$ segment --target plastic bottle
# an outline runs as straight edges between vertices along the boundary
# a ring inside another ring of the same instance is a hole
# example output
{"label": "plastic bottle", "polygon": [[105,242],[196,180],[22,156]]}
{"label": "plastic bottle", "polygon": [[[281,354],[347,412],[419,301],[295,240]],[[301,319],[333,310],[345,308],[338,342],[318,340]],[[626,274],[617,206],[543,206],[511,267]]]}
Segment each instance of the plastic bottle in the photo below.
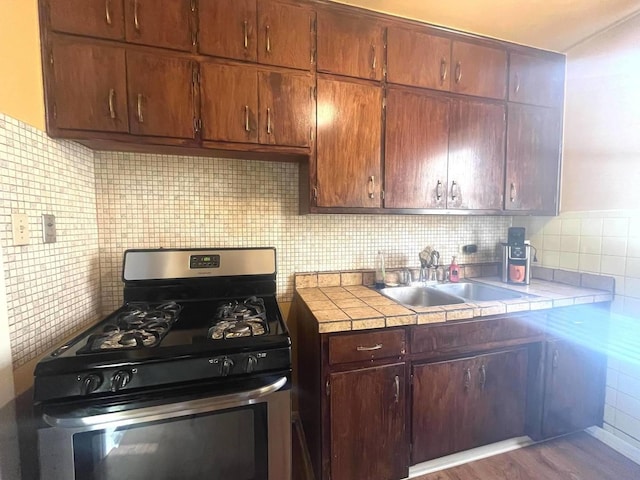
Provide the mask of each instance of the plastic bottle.
{"label": "plastic bottle", "polygon": [[453,283],[457,283],[459,280],[459,267],[456,261],[456,257],[454,256],[453,255],[452,261],[449,267],[449,281]]}
{"label": "plastic bottle", "polygon": [[376,267],[375,282],[375,288],[380,289],[385,287],[385,262],[384,255],[382,251],[378,251]]}

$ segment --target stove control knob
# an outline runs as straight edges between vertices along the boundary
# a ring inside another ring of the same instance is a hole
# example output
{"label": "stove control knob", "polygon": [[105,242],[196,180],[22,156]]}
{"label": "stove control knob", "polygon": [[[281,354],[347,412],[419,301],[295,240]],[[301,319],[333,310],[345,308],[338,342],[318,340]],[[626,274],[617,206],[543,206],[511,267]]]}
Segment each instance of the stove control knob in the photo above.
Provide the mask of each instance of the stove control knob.
{"label": "stove control knob", "polygon": [[98,374],[90,374],[82,379],[82,383],[81,390],[83,395],[87,395],[97,390],[102,384],[102,377]]}
{"label": "stove control knob", "polygon": [[131,380],[131,373],[125,370],[122,370],[115,372],[111,379],[111,391],[116,392],[124,388]]}
{"label": "stove control knob", "polygon": [[234,364],[233,360],[227,357],[226,356],[223,360],[221,367],[221,375],[224,376],[228,376]]}
{"label": "stove control knob", "polygon": [[247,359],[246,369],[246,373],[251,373],[255,371],[258,361],[256,357],[252,355],[250,355]]}

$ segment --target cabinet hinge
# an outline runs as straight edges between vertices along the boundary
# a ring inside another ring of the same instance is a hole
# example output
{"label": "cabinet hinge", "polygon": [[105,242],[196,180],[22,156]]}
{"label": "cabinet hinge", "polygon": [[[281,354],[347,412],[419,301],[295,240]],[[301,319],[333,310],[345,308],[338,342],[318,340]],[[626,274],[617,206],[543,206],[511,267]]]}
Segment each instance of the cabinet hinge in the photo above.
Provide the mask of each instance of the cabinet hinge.
{"label": "cabinet hinge", "polygon": [[50,65],[53,66],[54,64],[54,56],[52,51],[50,51],[49,56]]}
{"label": "cabinet hinge", "polygon": [[329,396],[330,396],[330,380],[327,380],[325,385],[326,391],[326,395]]}
{"label": "cabinet hinge", "polygon": [[198,86],[200,83],[200,72],[196,65],[194,63],[194,66],[192,70],[192,82],[194,87]]}
{"label": "cabinet hinge", "polygon": [[56,119],[57,119],[57,106],[58,105],[54,104],[52,106],[53,113],[52,111],[53,115],[53,118]]}
{"label": "cabinet hinge", "polygon": [[309,130],[309,139],[310,143],[313,143],[313,127],[310,127]]}

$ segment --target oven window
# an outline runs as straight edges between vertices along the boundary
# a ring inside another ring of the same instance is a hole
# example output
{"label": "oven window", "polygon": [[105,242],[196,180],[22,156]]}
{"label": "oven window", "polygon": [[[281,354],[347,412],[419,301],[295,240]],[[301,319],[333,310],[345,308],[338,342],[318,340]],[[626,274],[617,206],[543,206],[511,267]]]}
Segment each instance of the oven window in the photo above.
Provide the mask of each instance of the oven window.
{"label": "oven window", "polygon": [[265,403],[255,405],[168,420],[76,434],[73,438],[75,473],[77,480],[202,480],[268,480],[267,407]]}

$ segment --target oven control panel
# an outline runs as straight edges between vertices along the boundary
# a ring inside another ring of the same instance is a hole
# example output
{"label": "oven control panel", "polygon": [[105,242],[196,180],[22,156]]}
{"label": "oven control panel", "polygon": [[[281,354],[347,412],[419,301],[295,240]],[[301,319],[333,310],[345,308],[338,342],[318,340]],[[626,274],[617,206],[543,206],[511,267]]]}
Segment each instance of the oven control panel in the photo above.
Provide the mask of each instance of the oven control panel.
{"label": "oven control panel", "polygon": [[199,269],[220,268],[220,255],[190,255],[190,269]]}

